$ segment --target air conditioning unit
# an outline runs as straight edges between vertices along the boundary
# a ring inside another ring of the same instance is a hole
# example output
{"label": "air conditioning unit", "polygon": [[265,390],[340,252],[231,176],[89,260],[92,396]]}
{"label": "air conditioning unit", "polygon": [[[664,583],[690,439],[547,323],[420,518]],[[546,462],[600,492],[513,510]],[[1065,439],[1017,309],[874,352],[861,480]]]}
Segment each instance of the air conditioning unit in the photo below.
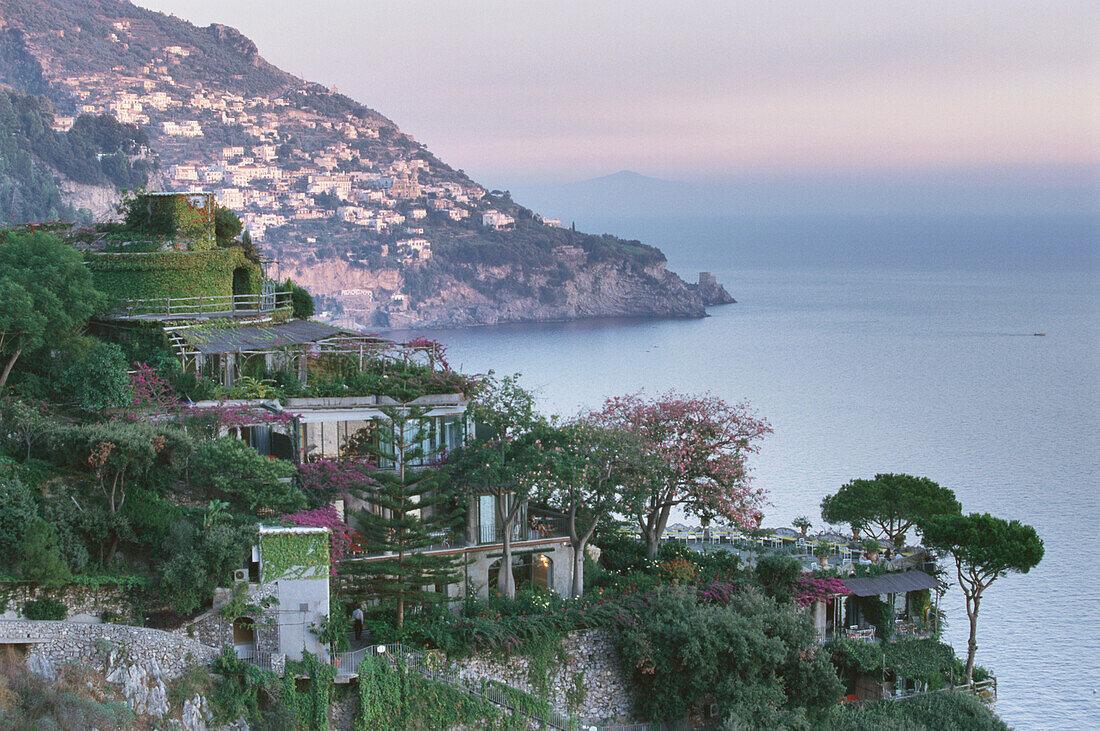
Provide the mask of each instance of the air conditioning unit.
{"label": "air conditioning unit", "polygon": [[247,583],[249,578],[249,574],[248,569],[241,568],[239,569],[235,569],[233,573],[233,577],[234,583]]}

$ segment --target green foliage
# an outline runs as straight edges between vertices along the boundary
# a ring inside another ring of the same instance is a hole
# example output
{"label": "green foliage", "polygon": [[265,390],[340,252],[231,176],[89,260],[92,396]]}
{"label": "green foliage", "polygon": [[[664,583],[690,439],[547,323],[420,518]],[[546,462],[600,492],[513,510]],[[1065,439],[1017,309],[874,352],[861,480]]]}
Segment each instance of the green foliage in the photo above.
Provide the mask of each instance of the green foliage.
{"label": "green foliage", "polygon": [[985,584],[1010,572],[1027,573],[1043,559],[1044,546],[1035,529],[1016,520],[1009,521],[986,514],[972,513],[968,515],[941,515],[928,518],[921,522],[920,528],[927,545],[953,555],[962,569],[976,577],[987,577]]}
{"label": "green foliage", "polygon": [[[496,705],[449,685],[431,680],[416,673],[406,672],[398,659],[396,668],[380,656],[368,656],[359,666],[359,712],[354,725],[355,731],[374,731],[378,729],[443,729],[464,728],[473,731],[519,731],[527,727],[524,718],[505,713]],[[517,706],[522,706],[524,700],[514,691],[512,697]]]}
{"label": "green foliage", "polygon": [[620,533],[609,533],[595,536],[594,541],[601,550],[599,562],[601,566],[612,572],[623,573],[644,569],[648,567],[650,563],[646,556],[645,545],[632,535]]}
{"label": "green foliage", "polygon": [[406,603],[417,606],[445,601],[447,595],[424,588],[454,583],[458,578],[458,558],[452,554],[426,553],[422,550],[440,542],[440,535],[453,535],[464,520],[463,512],[452,509],[452,498],[445,481],[444,468],[431,466],[413,469],[415,465],[426,464],[434,455],[424,448],[428,435],[425,425],[428,407],[380,406],[386,418],[379,422],[379,443],[368,450],[384,464],[394,465],[393,470],[380,470],[374,475],[377,485],[372,490],[368,500],[377,510],[358,513],[364,548],[369,553],[386,555],[369,562],[358,562],[342,567],[350,596],[358,602],[376,600],[394,609],[398,628],[404,624]]}
{"label": "green foliage", "polygon": [[1034,528],[1015,520],[1009,521],[986,514],[972,513],[966,516],[953,514],[932,516],[921,521],[920,526],[926,545],[949,554],[955,559],[958,581],[966,599],[966,607],[970,625],[966,671],[969,679],[972,675],[977,647],[977,620],[982,594],[994,581],[1008,573],[1027,573],[1043,559],[1044,545]]}
{"label": "green foliage", "polygon": [[843,690],[827,657],[816,651],[813,630],[808,620],[794,608],[748,592],[736,593],[728,604],[701,604],[692,590],[676,588],[660,590],[650,598],[636,620],[621,630],[618,642],[624,666],[632,669],[632,678],[639,691],[641,711],[646,717],[657,720],[678,720],[710,693],[724,715],[740,728],[806,728],[824,718]]}
{"label": "green foliage", "polygon": [[25,618],[31,620],[64,620],[67,616],[67,608],[64,603],[52,598],[43,598],[43,599],[28,601],[24,603],[22,613]]}
{"label": "green foliage", "polygon": [[[123,238],[149,238],[174,242],[177,246],[191,250],[207,250],[213,248],[220,223],[221,233],[228,235],[227,239],[217,238],[217,244],[226,245],[240,232],[240,222],[233,213],[222,208],[221,222],[216,208],[212,213],[206,205],[206,197],[201,198],[201,206],[192,206],[188,194],[162,195],[151,195],[140,191],[119,203],[118,210],[123,219],[123,227],[119,232]],[[236,230],[229,234],[235,223]]]}
{"label": "green foliage", "polygon": [[308,290],[294,283],[288,278],[280,289],[282,291],[291,293],[292,309],[293,318],[307,319],[313,315],[315,311],[314,301]]}
{"label": "green foliage", "polygon": [[131,484],[156,479],[159,473],[176,473],[193,447],[192,439],[178,426],[139,422],[131,423],[112,421],[111,422],[62,426],[54,430],[50,440],[55,457],[62,465],[88,471],[95,477],[101,494],[112,514],[117,513],[125,502],[128,488]]}
{"label": "green foliage", "polygon": [[89,354],[72,365],[65,373],[63,379],[64,387],[80,407],[88,411],[100,412],[113,408],[121,408],[129,405],[133,397],[130,387],[129,364],[121,348],[113,343],[101,342],[94,346]]}
{"label": "green foliage", "polygon": [[754,572],[754,576],[768,595],[781,602],[791,601],[794,583],[802,576],[802,566],[800,560],[788,555],[770,553],[762,556],[758,559]]}
{"label": "green foliage", "polygon": [[240,439],[227,436],[199,444],[192,458],[190,467],[191,483],[205,499],[219,499],[227,501],[236,508],[252,511],[264,508],[278,514],[291,513],[306,506],[305,496],[291,482],[281,481],[294,476],[294,465],[286,461],[262,456]]}
{"label": "green foliage", "polygon": [[49,680],[29,671],[23,663],[10,658],[0,660],[0,728],[25,730],[82,729],[116,729],[129,728],[136,718],[125,702],[105,700],[112,695],[97,676],[81,665],[72,664],[60,666],[57,680]]}
{"label": "green foliage", "polygon": [[[51,130],[54,115],[45,97],[26,96],[0,88],[0,224],[76,219],[79,213],[63,202],[53,170],[79,183],[134,188],[144,185],[152,168],[151,161],[143,158],[129,159],[149,143],[147,137],[137,126],[119,123],[112,115],[80,115],[67,133]],[[8,29],[0,38],[0,56],[3,51],[15,29]],[[12,70],[13,60],[5,57],[0,62],[4,72]]]}
{"label": "green foliage", "polygon": [[907,531],[918,521],[935,515],[961,513],[961,506],[952,490],[941,486],[927,478],[901,474],[876,474],[875,479],[855,479],[845,485],[835,494],[827,496],[821,502],[822,518],[828,523],[845,523],[857,530],[870,532],[873,537],[892,542],[900,548],[904,543]]}
{"label": "green foliage", "polygon": [[24,352],[29,353],[45,346],[55,350],[69,342],[82,331],[89,317],[104,306],[103,296],[92,286],[92,277],[83,265],[80,255],[55,236],[45,232],[0,231],[0,390],[5,385],[10,369]]}
{"label": "green foliage", "polygon": [[71,572],[60,552],[58,532],[54,526],[39,518],[29,525],[24,536],[19,573],[22,578],[42,586],[57,586],[68,582],[71,578]]}
{"label": "green foliage", "polygon": [[241,246],[189,252],[162,251],[139,254],[117,253],[87,253],[84,259],[97,287],[113,299],[153,299],[171,297],[209,297],[226,298],[233,295],[234,271],[241,270],[247,274],[245,291],[239,294],[260,294],[263,279],[261,267],[247,258]]}
{"label": "green foliage", "polygon": [[254,728],[290,729],[296,727],[296,719],[284,702],[283,681],[271,671],[261,670],[236,657],[232,647],[226,646],[214,660],[211,667],[216,675],[212,691],[208,697],[217,723],[223,724],[232,723],[243,717]]}
{"label": "green foliage", "polygon": [[1009,727],[997,717],[991,709],[970,694],[956,691],[930,694],[899,702],[887,700],[872,702],[843,704],[834,709],[830,717],[828,728],[834,731],[939,731],[943,729],[965,729],[969,731],[1008,731]]}
{"label": "green foliage", "polygon": [[31,460],[34,445],[40,445],[46,441],[46,437],[56,423],[56,419],[49,414],[44,406],[31,404],[8,397],[0,399],[0,438],[0,442],[10,453],[23,455],[26,460]]}
{"label": "green foliage", "polygon": [[38,521],[38,511],[33,492],[21,481],[13,476],[0,476],[0,555],[11,557],[20,555],[28,527]]}
{"label": "green foliage", "polygon": [[882,640],[889,640],[893,637],[895,615],[890,604],[875,596],[857,598],[862,615],[869,623],[875,627],[875,635]]}
{"label": "green foliage", "polygon": [[330,606],[336,607],[330,615],[321,618],[320,622],[311,628],[321,642],[329,648],[330,652],[334,653],[347,652],[350,648],[350,643],[348,635],[351,624],[347,613],[334,602],[330,602]]}
{"label": "green foliage", "polygon": [[224,247],[230,246],[241,234],[242,230],[242,224],[238,216],[230,209],[220,206],[216,206],[214,213],[214,224],[215,238],[218,245]]}
{"label": "green foliage", "polygon": [[330,564],[330,537],[328,533],[316,532],[307,533],[293,532],[262,533],[260,539],[261,561],[263,568],[262,582],[271,582],[281,579],[320,578],[329,576]]}
{"label": "green foliage", "polygon": [[[336,670],[333,666],[319,661],[317,657],[308,652],[303,652],[301,661],[288,660],[283,679],[283,700],[293,717],[295,728],[316,731],[325,731],[329,728],[328,713]],[[297,677],[309,678],[306,692],[299,691]]]}
{"label": "green foliage", "polygon": [[176,611],[186,614],[195,612],[211,600],[215,588],[228,585],[232,578],[232,570],[242,565],[255,537],[254,527],[246,525],[214,525],[200,533],[191,523],[181,522],[174,525],[164,544],[164,553],[170,557],[160,567],[162,572],[158,584],[162,597],[167,598]]}
{"label": "green foliage", "polygon": [[834,661],[841,668],[861,673],[881,673],[885,659],[886,668],[901,677],[925,682],[930,690],[937,690],[948,685],[952,678],[961,682],[963,668],[952,647],[932,639],[916,639],[877,643],[842,640],[829,643],[825,649],[833,654]]}

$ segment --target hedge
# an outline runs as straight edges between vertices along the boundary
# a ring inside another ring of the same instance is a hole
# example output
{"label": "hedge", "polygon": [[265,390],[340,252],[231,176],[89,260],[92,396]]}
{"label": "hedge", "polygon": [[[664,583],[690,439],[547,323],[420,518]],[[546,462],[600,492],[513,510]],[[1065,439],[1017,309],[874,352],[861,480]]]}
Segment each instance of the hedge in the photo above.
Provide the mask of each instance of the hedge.
{"label": "hedge", "polygon": [[149,299],[169,297],[221,297],[233,295],[234,271],[242,267],[248,274],[244,294],[260,294],[264,275],[260,266],[248,258],[240,247],[184,252],[171,251],[147,253],[89,253],[85,255],[85,263],[92,272],[94,285],[113,299]]}

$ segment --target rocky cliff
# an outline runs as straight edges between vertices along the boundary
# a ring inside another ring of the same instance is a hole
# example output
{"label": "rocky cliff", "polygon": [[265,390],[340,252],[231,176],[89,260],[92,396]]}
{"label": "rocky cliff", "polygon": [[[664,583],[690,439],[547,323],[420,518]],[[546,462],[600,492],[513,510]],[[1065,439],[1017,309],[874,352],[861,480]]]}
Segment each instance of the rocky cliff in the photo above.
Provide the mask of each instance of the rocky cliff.
{"label": "rocky cliff", "polygon": [[[42,150],[77,150],[85,157],[53,154],[74,169],[86,159],[111,162],[110,168],[58,181],[59,194],[70,207],[102,216],[113,204],[108,178],[116,189],[144,185],[163,190],[213,189],[220,204],[237,211],[254,241],[278,264],[271,275],[294,278],[316,294],[319,318],[368,328],[434,327],[611,316],[703,317],[706,305],[733,301],[716,282],[688,284],[667,269],[664,255],[652,246],[607,235],[597,236],[567,229],[514,201],[506,191],[489,190],[443,162],[386,117],[345,96],[288,74],[265,62],[255,44],[235,29],[215,24],[204,28],[118,0],[0,0],[0,82],[18,92],[48,97],[55,115]],[[105,127],[81,122],[87,114],[122,122],[125,134],[106,130],[126,143],[101,150],[72,142],[83,131]],[[64,215],[65,208],[57,201],[31,209]]]}

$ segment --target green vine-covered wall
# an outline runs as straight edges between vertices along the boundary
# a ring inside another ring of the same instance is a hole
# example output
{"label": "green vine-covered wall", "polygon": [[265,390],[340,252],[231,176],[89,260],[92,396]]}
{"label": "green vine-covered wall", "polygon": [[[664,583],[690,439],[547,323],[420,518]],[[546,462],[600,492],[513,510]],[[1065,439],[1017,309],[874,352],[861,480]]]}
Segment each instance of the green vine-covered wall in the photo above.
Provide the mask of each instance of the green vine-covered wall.
{"label": "green vine-covered wall", "polygon": [[329,577],[330,561],[329,533],[315,533],[281,532],[279,533],[262,533],[260,539],[261,581],[266,583],[278,580],[288,580],[310,578],[325,578]]}
{"label": "green vine-covered wall", "polygon": [[150,234],[169,237],[192,250],[212,250],[216,244],[214,195],[207,193],[185,193],[153,194],[141,194],[130,203],[126,218],[127,224]]}
{"label": "green vine-covered wall", "polygon": [[263,277],[262,268],[246,256],[240,246],[203,251],[181,252],[170,251],[138,254],[86,254],[85,261],[92,273],[95,286],[113,299],[151,299],[169,297],[226,297],[233,294],[234,272],[241,269],[243,290],[238,294],[257,294],[261,292]]}

